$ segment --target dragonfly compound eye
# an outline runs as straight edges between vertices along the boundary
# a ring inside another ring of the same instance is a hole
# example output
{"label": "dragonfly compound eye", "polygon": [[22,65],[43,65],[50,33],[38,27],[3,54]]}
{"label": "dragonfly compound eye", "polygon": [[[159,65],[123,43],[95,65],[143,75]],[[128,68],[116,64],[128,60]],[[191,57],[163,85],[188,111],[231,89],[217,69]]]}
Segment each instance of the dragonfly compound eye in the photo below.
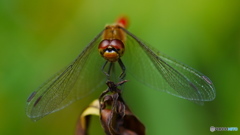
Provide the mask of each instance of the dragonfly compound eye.
{"label": "dragonfly compound eye", "polygon": [[102,40],[99,45],[98,48],[99,51],[102,56],[103,57],[107,60],[111,62],[119,61],[117,60],[123,55],[124,51],[124,45],[122,41],[117,39],[110,40],[106,39],[107,40]]}

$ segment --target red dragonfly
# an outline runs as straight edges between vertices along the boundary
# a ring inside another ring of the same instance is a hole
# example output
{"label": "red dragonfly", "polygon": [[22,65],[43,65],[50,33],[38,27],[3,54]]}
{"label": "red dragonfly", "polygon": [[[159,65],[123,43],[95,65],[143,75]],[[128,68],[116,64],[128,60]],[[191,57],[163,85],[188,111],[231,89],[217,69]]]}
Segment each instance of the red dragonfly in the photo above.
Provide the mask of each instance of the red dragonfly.
{"label": "red dragonfly", "polygon": [[[27,103],[26,114],[35,121],[49,114],[64,108],[75,101],[80,99],[99,89],[99,87],[105,84],[106,80],[111,79],[118,78],[121,80],[128,74],[132,75],[137,80],[153,89],[166,92],[178,97],[192,101],[199,104],[203,104],[204,101],[212,101],[215,97],[216,93],[212,81],[207,76],[188,66],[169,57],[147,45],[126,29],[127,23],[127,19],[122,16],[116,23],[106,26],[86,47],[74,61],[65,69],[55,75],[47,81],[29,96]],[[115,73],[119,73],[116,77]]]}

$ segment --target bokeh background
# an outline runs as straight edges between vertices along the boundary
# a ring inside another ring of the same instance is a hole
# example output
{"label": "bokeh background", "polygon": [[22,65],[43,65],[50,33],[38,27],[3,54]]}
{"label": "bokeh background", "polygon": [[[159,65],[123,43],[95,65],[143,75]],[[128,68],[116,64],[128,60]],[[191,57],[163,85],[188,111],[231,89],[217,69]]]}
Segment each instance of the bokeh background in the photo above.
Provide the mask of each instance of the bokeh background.
{"label": "bokeh background", "polygon": [[[70,1],[48,0],[0,0],[0,135],[29,135],[33,134],[38,135],[69,135],[74,134],[76,122],[79,114],[90,102],[92,97],[87,97],[60,111],[50,115],[36,122],[32,122],[25,114],[25,109],[27,96],[52,75],[70,63],[93,38],[97,34],[102,30],[105,24],[112,23],[118,16],[123,14],[128,16],[130,20],[129,30],[143,40],[164,53],[185,63],[206,74],[213,82],[216,88],[217,98],[211,102],[206,102],[204,106],[200,106],[190,102],[165,93],[152,90],[143,85],[131,78],[126,79],[132,80],[125,85],[124,98],[133,111],[145,125],[147,129],[147,134],[152,135],[169,134],[173,135],[178,134],[190,135],[215,134],[239,134],[240,131],[236,132],[209,132],[210,126],[223,127],[236,127],[240,128],[240,110],[239,106],[240,98],[240,7],[240,1],[236,0],[173,0],[169,1],[163,0],[150,0],[146,1],[132,0],[123,0],[119,1],[111,0],[74,0]],[[97,117],[94,119],[90,129],[93,134],[103,134]]]}

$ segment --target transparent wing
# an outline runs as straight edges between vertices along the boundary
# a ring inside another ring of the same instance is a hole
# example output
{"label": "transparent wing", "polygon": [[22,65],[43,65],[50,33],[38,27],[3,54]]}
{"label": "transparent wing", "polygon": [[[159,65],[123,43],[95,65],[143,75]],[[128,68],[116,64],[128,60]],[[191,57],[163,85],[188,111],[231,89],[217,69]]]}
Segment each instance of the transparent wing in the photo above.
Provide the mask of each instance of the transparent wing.
{"label": "transparent wing", "polygon": [[187,99],[192,101],[198,104],[203,104],[202,100],[203,101],[212,101],[215,97],[215,89],[210,79],[201,73],[188,66],[176,61],[157,51],[152,50],[135,36],[128,31],[122,28],[128,35],[127,40],[125,54],[122,59],[126,67],[127,74],[129,73],[136,78],[136,79],[154,89],[161,90],[181,98]]}
{"label": "transparent wing", "polygon": [[96,90],[103,84],[105,83],[106,78],[102,72],[101,69],[105,61],[98,52],[97,46],[101,39],[101,31],[93,40],[81,53],[75,60],[74,62],[69,65],[66,69],[60,72],[54,76],[34,92],[32,94],[29,98],[27,103],[26,112],[29,117],[34,120],[38,120],[48,114],[52,113],[61,109],[65,107],[75,101],[82,98],[87,95]]}

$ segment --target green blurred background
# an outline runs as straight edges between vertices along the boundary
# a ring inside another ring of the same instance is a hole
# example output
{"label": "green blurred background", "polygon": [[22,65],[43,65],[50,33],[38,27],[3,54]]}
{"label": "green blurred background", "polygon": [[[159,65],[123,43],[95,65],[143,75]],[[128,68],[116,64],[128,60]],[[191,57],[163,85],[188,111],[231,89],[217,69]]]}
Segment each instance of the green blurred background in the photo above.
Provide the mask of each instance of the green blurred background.
{"label": "green blurred background", "polygon": [[[216,88],[217,98],[212,102],[206,102],[204,106],[198,106],[186,100],[181,99],[165,93],[152,90],[142,85],[130,77],[128,82],[125,87],[124,98],[133,111],[145,125],[149,135],[172,134],[184,135],[221,134],[236,134],[240,132],[215,132],[213,133],[209,131],[210,126],[223,127],[236,127],[240,128],[240,107],[239,109],[240,96],[240,0],[172,0],[168,1],[160,0],[154,0],[142,1],[134,0],[130,1],[126,0],[117,1],[111,0],[78,0],[70,1],[48,0],[0,0],[0,106],[0,135],[12,135],[16,134],[25,135],[29,135],[33,134],[38,135],[69,135],[74,134],[76,122],[79,114],[90,102],[93,97],[87,97],[60,111],[50,115],[36,122],[32,122],[25,114],[26,99],[38,86],[52,75],[70,63],[93,38],[97,34],[102,30],[105,24],[112,23],[120,14],[128,15],[130,22],[129,30],[140,38],[166,54],[195,68],[208,76],[213,81]],[[100,134],[101,130],[98,119],[94,117],[94,121],[91,130],[95,134]]]}

